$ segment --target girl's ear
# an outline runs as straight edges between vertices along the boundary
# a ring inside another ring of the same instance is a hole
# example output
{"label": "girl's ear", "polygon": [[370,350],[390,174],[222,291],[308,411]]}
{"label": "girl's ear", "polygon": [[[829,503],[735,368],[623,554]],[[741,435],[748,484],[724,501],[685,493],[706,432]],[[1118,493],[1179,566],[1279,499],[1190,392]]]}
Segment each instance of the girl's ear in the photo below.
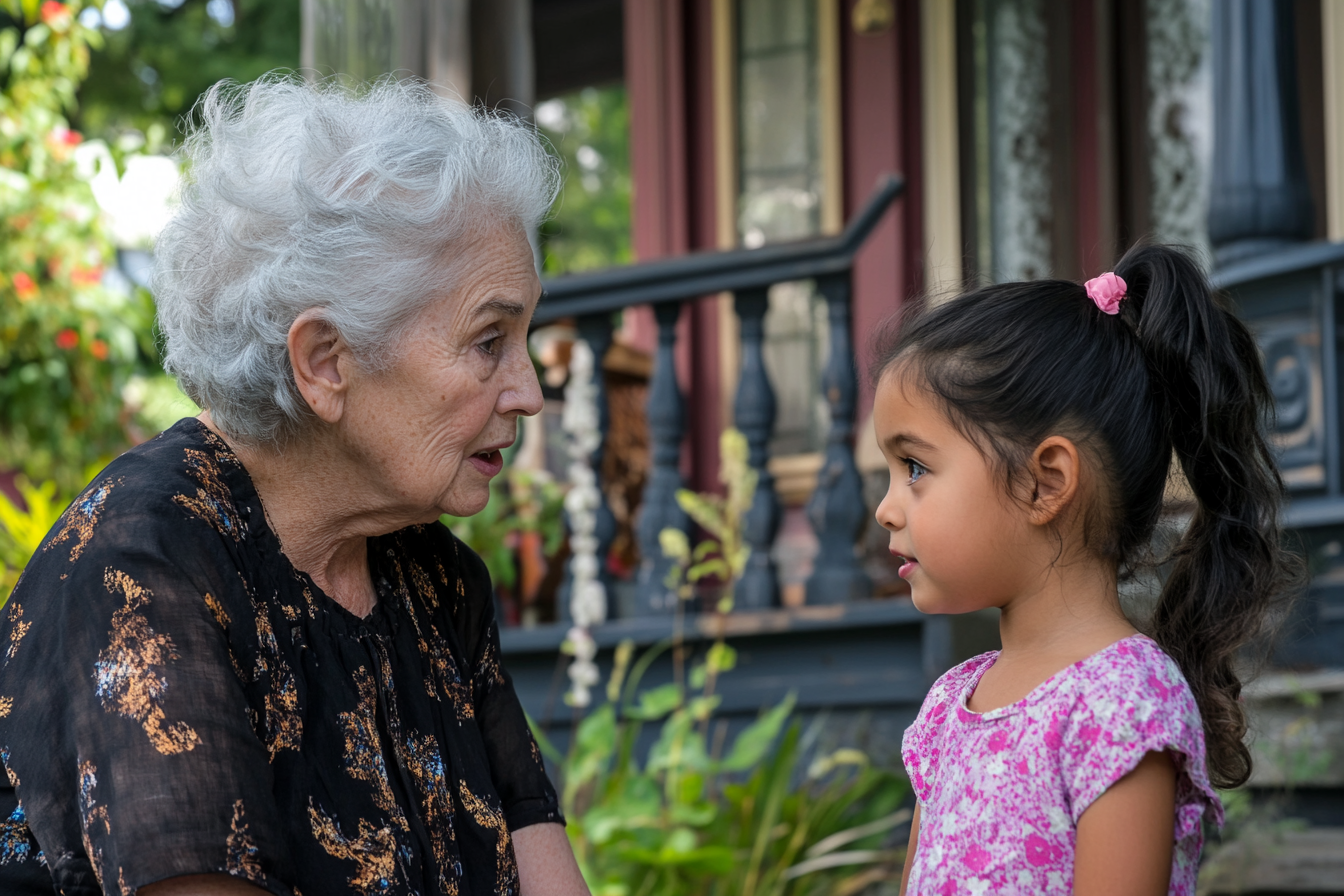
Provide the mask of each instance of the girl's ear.
{"label": "girl's ear", "polygon": [[1070,440],[1062,436],[1051,436],[1040,443],[1033,453],[1030,463],[1034,484],[1028,510],[1030,522],[1037,525],[1047,525],[1058,519],[1073,502],[1079,491],[1081,472],[1080,455],[1076,445]]}

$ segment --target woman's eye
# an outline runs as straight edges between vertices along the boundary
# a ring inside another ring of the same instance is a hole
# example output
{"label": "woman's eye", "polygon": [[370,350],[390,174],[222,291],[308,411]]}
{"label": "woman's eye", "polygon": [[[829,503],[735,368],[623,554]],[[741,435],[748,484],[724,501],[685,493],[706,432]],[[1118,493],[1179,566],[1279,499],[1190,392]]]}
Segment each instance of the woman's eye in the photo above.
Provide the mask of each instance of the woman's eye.
{"label": "woman's eye", "polygon": [[910,476],[908,484],[912,484],[922,477],[928,470],[919,462],[912,458],[904,458],[902,461],[909,472]]}
{"label": "woman's eye", "polygon": [[492,356],[496,355],[503,336],[495,335],[478,344],[478,348],[486,354]]}

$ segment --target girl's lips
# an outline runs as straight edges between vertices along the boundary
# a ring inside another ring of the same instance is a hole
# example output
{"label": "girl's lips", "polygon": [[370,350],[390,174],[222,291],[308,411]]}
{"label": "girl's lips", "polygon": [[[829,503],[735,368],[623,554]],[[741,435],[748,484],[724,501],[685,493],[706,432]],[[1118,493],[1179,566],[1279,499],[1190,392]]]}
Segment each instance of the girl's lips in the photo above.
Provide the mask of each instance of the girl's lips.
{"label": "girl's lips", "polygon": [[501,451],[492,449],[469,456],[468,460],[476,469],[489,478],[498,474],[504,465]]}
{"label": "girl's lips", "polygon": [[898,569],[898,576],[907,580],[919,564],[917,560],[901,557],[900,559],[904,561]]}

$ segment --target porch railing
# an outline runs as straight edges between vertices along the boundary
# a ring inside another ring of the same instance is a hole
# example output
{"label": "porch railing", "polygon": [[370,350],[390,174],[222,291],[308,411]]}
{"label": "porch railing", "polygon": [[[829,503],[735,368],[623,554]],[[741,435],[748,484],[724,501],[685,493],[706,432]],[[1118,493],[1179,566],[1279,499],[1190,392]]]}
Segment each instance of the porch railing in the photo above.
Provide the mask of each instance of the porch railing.
{"label": "porch railing", "polygon": [[[735,596],[738,608],[759,609],[778,606],[780,589],[771,552],[783,515],[767,463],[776,414],[775,392],[764,362],[764,319],[771,285],[811,278],[827,304],[830,356],[820,383],[830,411],[825,460],[806,512],[820,545],[805,592],[807,604],[836,604],[869,597],[870,585],[856,550],[866,519],[861,480],[853,457],[857,380],[851,332],[851,277],[855,256],[904,186],[903,178],[892,174],[882,179],[865,206],[839,236],[739,250],[700,253],[548,281],[533,321],[537,325],[573,318],[579,336],[600,360],[612,343],[614,313],[632,305],[652,305],[657,322],[658,342],[647,404],[652,466],[644,490],[636,534],[642,559],[638,573],[636,611],[642,615],[672,613],[677,600],[665,584],[670,562],[662,556],[658,535],[667,526],[687,531],[691,523],[674,498],[683,483],[678,467],[685,426],[685,409],[675,370],[676,328],[684,303],[708,295],[731,291],[740,325],[741,366],[734,406],[734,423],[747,437],[750,464],[760,477],[754,501],[744,521],[744,535],[752,554]],[[615,536],[616,522],[604,498],[597,512],[598,557],[605,557]],[[610,416],[600,375],[595,381],[599,425],[605,442]],[[603,447],[589,459],[600,472]]]}

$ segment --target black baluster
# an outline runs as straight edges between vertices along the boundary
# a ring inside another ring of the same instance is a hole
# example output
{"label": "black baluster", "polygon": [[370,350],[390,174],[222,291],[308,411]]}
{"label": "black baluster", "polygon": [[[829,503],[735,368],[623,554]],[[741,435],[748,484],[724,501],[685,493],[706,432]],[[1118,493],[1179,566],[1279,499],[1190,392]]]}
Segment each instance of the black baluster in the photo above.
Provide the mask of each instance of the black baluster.
{"label": "black baluster", "polygon": [[776,418],[776,397],[764,364],[763,349],[764,330],[763,319],[768,307],[768,291],[764,288],[740,291],[735,297],[735,309],[739,318],[742,361],[734,408],[735,425],[745,435],[749,448],[749,464],[758,474],[758,483],[752,504],[744,520],[744,539],[751,551],[743,576],[737,587],[734,601],[738,608],[755,609],[776,606],[780,600],[775,564],[770,552],[781,523],[781,511],[773,477],[767,469],[768,446]]}
{"label": "black baluster", "polygon": [[637,532],[642,559],[638,579],[638,609],[643,614],[673,613],[677,600],[676,595],[665,583],[673,562],[663,556],[659,536],[664,528],[689,529],[689,519],[676,501],[676,493],[683,485],[679,469],[681,445],[685,426],[683,400],[677,383],[675,361],[676,326],[681,310],[681,303],[665,303],[654,306],[658,327],[658,346],[647,404],[647,416],[652,452],[652,468],[644,489]]}
{"label": "black baluster", "polygon": [[857,384],[850,332],[850,273],[845,273],[818,278],[817,285],[827,303],[830,338],[830,357],[822,380],[823,392],[830,406],[831,422],[827,440],[826,455],[807,513],[819,541],[813,572],[807,583],[806,598],[808,604],[840,603],[870,597],[870,583],[857,555],[857,545],[864,528],[867,512],[853,450]]}

